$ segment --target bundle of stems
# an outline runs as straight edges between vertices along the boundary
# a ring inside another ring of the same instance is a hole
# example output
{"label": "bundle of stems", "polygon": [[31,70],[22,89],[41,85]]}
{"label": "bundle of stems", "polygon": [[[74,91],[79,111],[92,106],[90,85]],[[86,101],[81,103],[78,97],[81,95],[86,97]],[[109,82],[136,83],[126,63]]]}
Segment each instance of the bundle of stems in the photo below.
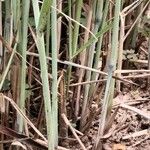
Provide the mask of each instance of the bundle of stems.
{"label": "bundle of stems", "polygon": [[[108,0],[89,0],[85,1],[81,0],[45,0],[41,1],[35,0],[6,0],[0,2],[0,88],[2,95],[0,95],[1,105],[1,125],[11,129],[15,131],[16,135],[23,134],[27,137],[33,136],[37,139],[42,138],[44,144],[38,143],[50,150],[59,149],[58,142],[62,146],[66,147],[65,140],[73,134],[76,139],[79,143],[82,149],[87,149],[79,137],[87,133],[92,126],[96,116],[99,116],[99,127],[96,141],[93,147],[94,150],[102,148],[102,138],[107,132],[111,126],[115,117],[116,112],[112,114],[113,99],[116,91],[121,92],[125,84],[136,84],[128,80],[126,76],[122,77],[123,73],[130,74],[129,70],[122,71],[123,68],[132,70],[128,62],[123,60],[124,53],[132,49],[136,50],[140,47],[137,43],[138,36],[142,34],[144,38],[149,40],[150,45],[149,35],[143,31],[139,31],[140,26],[144,23],[139,18],[145,17],[145,13],[149,6],[150,0],[137,0],[133,2],[129,0],[116,0],[112,1]],[[150,50],[147,52],[148,56],[148,69],[150,69]],[[0,149],[4,149],[6,144],[1,144]],[[6,140],[5,136],[1,135],[1,140]]]}

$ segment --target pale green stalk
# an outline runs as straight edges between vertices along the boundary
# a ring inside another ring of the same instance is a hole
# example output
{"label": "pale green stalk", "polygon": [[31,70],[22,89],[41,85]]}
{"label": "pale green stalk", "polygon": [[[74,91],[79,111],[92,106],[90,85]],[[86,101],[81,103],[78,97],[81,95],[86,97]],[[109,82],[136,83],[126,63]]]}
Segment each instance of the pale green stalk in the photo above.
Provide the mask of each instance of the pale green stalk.
{"label": "pale green stalk", "polygon": [[[79,24],[75,23],[73,33],[72,50],[73,54],[75,54],[77,49],[78,43],[79,29]],[[80,23],[81,12],[82,8],[83,0],[77,0],[76,3],[77,1],[76,7],[75,20]]]}
{"label": "pale green stalk", "polygon": [[[58,33],[57,38],[57,45],[58,51],[57,49],[58,53],[57,51],[58,55],[61,50],[60,47],[61,49],[60,45],[61,47],[61,37],[62,33],[61,35],[62,27],[62,16],[56,16],[58,17],[57,24],[57,35]],[[63,3],[63,1],[59,1],[57,7],[60,11],[62,11]]]}
{"label": "pale green stalk", "polygon": [[108,69],[108,74],[109,74],[107,78],[107,83],[106,85],[104,98],[102,102],[103,107],[102,108],[101,117],[99,123],[99,127],[97,139],[95,145],[95,146],[97,150],[99,149],[99,145],[98,147],[100,140],[100,139],[104,132],[105,125],[107,112],[108,102],[109,97],[110,93],[110,88],[112,81],[111,83],[112,79],[113,71],[113,66],[110,65]]}
{"label": "pale green stalk", "polygon": [[118,51],[118,44],[119,30],[119,19],[120,21],[119,17],[121,4],[121,0],[116,0],[115,8],[115,12],[113,25],[113,29],[112,33],[113,31],[112,40],[112,45],[111,50],[112,48],[111,56],[110,65],[114,66],[114,71],[116,68],[117,57]]}
{"label": "pale green stalk", "polygon": [[20,7],[20,0],[13,0],[11,1],[12,3],[12,8],[13,18],[14,28],[14,32],[16,32],[18,30],[19,26],[20,22],[19,24],[20,20],[20,18],[19,20],[21,12]]}
{"label": "pale green stalk", "polygon": [[[26,80],[26,57],[27,45],[28,37],[27,39],[28,27],[28,20],[29,14],[30,0],[27,0],[22,2],[23,9],[22,14],[22,39],[21,46],[22,52],[22,56],[24,59],[23,61],[22,59],[21,70],[21,87],[20,100],[19,102],[20,108],[25,114],[25,102],[26,94],[25,96]],[[22,116],[19,121],[19,132],[23,132],[23,128],[24,124]]]}
{"label": "pale green stalk", "polygon": [[50,50],[50,10],[47,16],[47,20],[46,31],[46,56],[49,56]]}
{"label": "pale green stalk", "polygon": [[[123,53],[124,41],[123,39],[125,34],[125,17],[123,13],[123,9],[122,12],[120,14],[120,33],[119,40],[118,57],[117,64],[118,62],[117,69],[117,70],[121,70],[122,68]],[[116,88],[119,92],[121,89],[121,82],[120,81],[116,81]],[[120,77],[121,77],[121,73],[118,73],[117,76]],[[122,6],[121,8],[123,8],[123,3]]]}
{"label": "pale green stalk", "polygon": [[[35,22],[37,30],[37,46],[39,54],[40,63],[41,71],[41,75],[43,86],[43,93],[45,109],[46,119],[47,132],[48,142],[48,150],[54,150],[54,146],[55,144],[53,138],[54,138],[53,131],[53,123],[52,119],[53,117],[51,105],[50,91],[49,86],[48,73],[48,69],[47,65],[45,49],[44,34],[43,32],[46,25],[46,23],[47,15],[49,11],[51,3],[52,2],[48,0],[44,0],[42,6],[41,10],[41,14],[40,14],[38,2],[37,0],[32,0],[33,5],[34,13]],[[46,16],[44,16],[45,14]]]}
{"label": "pale green stalk", "polygon": [[[52,105],[53,121],[53,137],[54,135],[53,139],[56,147],[58,144],[58,107],[57,92],[58,92],[57,87],[58,86],[57,83],[57,14],[56,9],[54,9],[52,7],[51,14],[51,34],[52,50]],[[54,8],[56,8],[56,0],[52,0],[52,5]]]}
{"label": "pale green stalk", "polygon": [[[96,0],[93,6],[93,13],[94,11],[93,16],[94,20],[96,23],[94,27],[93,25],[93,32],[95,35],[98,31],[100,25],[101,19],[101,13],[99,16],[99,9],[103,10],[101,9],[104,7],[102,7],[103,5],[99,2],[101,1],[97,1],[97,2],[96,4]],[[88,83],[85,87],[84,94],[83,103],[81,119],[81,129],[85,124],[86,116],[85,118],[87,111],[86,111],[88,108],[88,99],[90,86]],[[88,67],[92,67],[93,63],[93,62],[95,47],[96,42],[94,42],[93,44],[92,42],[92,46],[89,49],[88,54],[88,58],[87,65]],[[85,81],[90,81],[91,75],[91,71],[87,71],[86,74],[85,79],[87,80]],[[95,9],[96,7],[96,11]]]}
{"label": "pale green stalk", "polygon": [[[73,54],[72,49],[72,37],[73,39],[72,34],[72,23],[70,19],[69,22],[69,51],[68,55],[69,57],[69,61],[71,59]],[[72,6],[71,8],[72,1],[71,3],[72,0],[68,0],[68,5],[69,9],[68,12],[69,10],[68,14],[70,18],[72,16],[72,12],[71,14],[72,8],[71,10]]]}
{"label": "pale green stalk", "polygon": [[[20,7],[17,9],[17,5],[19,1],[19,7],[20,5],[20,0],[12,0],[11,3],[12,7],[13,19],[13,23],[15,31],[16,31],[18,19],[17,21],[17,10],[21,10],[20,9]],[[7,2],[8,0],[5,1]],[[19,12],[19,14],[20,14],[20,13]]]}
{"label": "pale green stalk", "polygon": [[[10,19],[12,10],[10,4],[11,6],[11,4],[10,0],[5,0],[5,18],[4,33],[4,37],[7,42],[10,42],[10,36],[11,28],[10,30],[11,27],[10,25],[11,21],[11,17]],[[4,52],[6,50],[4,47]]]}

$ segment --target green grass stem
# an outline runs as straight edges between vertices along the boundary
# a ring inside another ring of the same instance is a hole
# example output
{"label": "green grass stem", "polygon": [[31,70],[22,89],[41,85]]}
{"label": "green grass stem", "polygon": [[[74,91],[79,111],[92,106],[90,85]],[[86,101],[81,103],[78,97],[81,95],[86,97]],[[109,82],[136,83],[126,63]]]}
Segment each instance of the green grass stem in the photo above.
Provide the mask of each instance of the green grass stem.
{"label": "green grass stem", "polygon": [[[22,39],[21,46],[22,52],[22,56],[24,59],[23,61],[22,59],[21,70],[21,88],[20,99],[19,103],[21,109],[25,114],[25,101],[26,97],[25,92],[26,94],[25,90],[26,86],[26,54],[27,48],[28,36],[27,38],[28,30],[28,26],[29,12],[30,4],[30,0],[25,0],[27,1],[23,1],[22,6],[23,4],[22,19],[22,30],[21,28],[22,34]],[[19,123],[19,131],[22,132],[23,132],[24,122],[22,118],[20,118]]]}

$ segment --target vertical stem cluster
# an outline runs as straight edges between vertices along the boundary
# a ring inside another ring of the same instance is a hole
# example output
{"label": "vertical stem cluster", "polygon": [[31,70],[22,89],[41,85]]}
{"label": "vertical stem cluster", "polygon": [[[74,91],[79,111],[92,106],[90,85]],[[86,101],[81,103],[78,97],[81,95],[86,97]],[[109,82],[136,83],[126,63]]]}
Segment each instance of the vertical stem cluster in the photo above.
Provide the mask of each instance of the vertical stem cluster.
{"label": "vertical stem cluster", "polygon": [[115,3],[115,7],[114,18],[112,34],[112,41],[111,45],[112,45],[111,49],[111,53],[108,71],[108,76],[106,85],[104,98],[102,106],[102,111],[99,124],[98,137],[96,144],[97,149],[100,143],[100,139],[103,135],[105,130],[106,120],[107,115],[110,114],[111,110],[113,97],[114,93],[115,80],[112,78],[113,72],[116,68],[118,49],[118,45],[119,27],[119,17],[121,5],[121,1],[120,0],[116,0]]}
{"label": "vertical stem cluster", "polygon": [[[38,1],[32,0],[33,4],[34,13],[36,26],[37,30],[37,34],[36,43],[38,49],[40,62],[41,71],[41,75],[43,86],[43,93],[45,110],[46,118],[47,131],[48,141],[48,149],[50,150],[54,150],[55,146],[57,146],[58,133],[57,117],[57,111],[58,113],[57,106],[57,27],[56,12],[55,7],[56,9],[56,2],[55,0],[51,1],[47,0],[44,0],[42,6],[41,11],[40,13],[39,8]],[[47,17],[51,6],[53,6],[51,17],[52,17],[51,25],[52,29],[51,31],[52,39],[52,59],[53,57],[52,66],[52,73],[53,77],[52,86],[52,100],[51,102],[50,94],[50,90],[48,76],[48,69],[46,57],[45,46],[44,35],[44,31],[47,21]],[[52,102],[52,106],[51,104]]]}

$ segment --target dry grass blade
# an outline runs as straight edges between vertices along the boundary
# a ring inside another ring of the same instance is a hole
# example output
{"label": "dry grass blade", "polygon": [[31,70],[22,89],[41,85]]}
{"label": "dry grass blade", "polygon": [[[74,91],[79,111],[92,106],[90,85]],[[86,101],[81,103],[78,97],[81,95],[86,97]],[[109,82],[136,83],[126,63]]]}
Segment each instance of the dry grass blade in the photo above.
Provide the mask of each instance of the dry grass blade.
{"label": "dry grass blade", "polygon": [[4,113],[5,111],[5,102],[4,97],[1,93],[0,96],[0,112]]}
{"label": "dry grass blade", "polygon": [[149,77],[150,75],[150,74],[144,74],[146,73],[142,74],[136,75],[125,76],[123,77],[124,79],[135,78],[142,78]]}
{"label": "dry grass blade", "polygon": [[35,140],[31,139],[32,138],[25,136],[27,135],[20,134],[13,130],[9,128],[5,127],[1,125],[0,126],[0,131],[1,133],[14,138],[17,140],[15,141],[21,141],[19,142],[25,143],[29,145],[36,146],[34,147],[40,148],[46,150],[48,149],[47,146],[44,145],[40,143]]}
{"label": "dry grass blade", "polygon": [[60,150],[71,150],[60,146],[58,146],[57,149]]}
{"label": "dry grass blade", "polygon": [[25,122],[30,125],[33,129],[43,140],[47,142],[47,140],[44,136],[34,125],[27,117],[25,114],[24,116],[24,114],[13,100],[6,96],[1,93],[1,97],[5,97],[3,98],[10,102],[13,107],[14,107],[18,114],[22,116]]}
{"label": "dry grass blade", "polygon": [[148,65],[146,64],[148,64],[148,60],[130,60],[130,62],[139,63]]}
{"label": "dry grass blade", "polygon": [[[59,102],[59,114],[63,114],[61,113],[67,114],[66,103],[66,96],[65,91],[66,93],[65,86],[65,82],[64,71],[62,71],[58,80],[59,91],[60,95]],[[59,124],[61,124],[61,127],[59,129],[59,136],[66,137],[68,136],[68,127],[64,121],[62,117],[59,119]]]}
{"label": "dry grass blade", "polygon": [[10,53],[11,51],[12,53],[13,49],[9,47],[9,46],[2,36],[1,34],[0,37],[0,42],[1,40],[3,44],[7,49],[7,51],[8,49]]}
{"label": "dry grass blade", "polygon": [[147,113],[142,111],[141,110],[134,107],[130,106],[126,104],[122,104],[119,106],[128,110],[130,110],[144,117],[145,118],[150,120],[150,114]]}
{"label": "dry grass blade", "polygon": [[126,140],[130,138],[133,138],[145,135],[149,135],[149,133],[150,131],[147,129],[144,130],[135,132],[135,133],[130,134],[123,137],[122,136],[123,140]]}
{"label": "dry grass blade", "polygon": [[70,87],[83,85],[88,84],[97,83],[101,82],[105,82],[107,80],[105,79],[101,80],[97,80],[85,82],[75,83],[73,83],[69,85]]}
{"label": "dry grass blade", "polygon": [[96,36],[87,28],[83,25],[78,22],[67,15],[63,13],[63,12],[56,8],[52,6],[51,7],[55,9],[61,14],[68,19],[74,22],[79,25],[83,28],[87,30],[96,40],[98,40]]}
{"label": "dry grass blade", "polygon": [[[65,61],[57,60],[58,62],[59,63],[71,66],[76,67],[82,69],[89,70],[87,71],[92,71],[99,74],[106,76],[108,76],[108,74],[102,71],[95,69],[94,69],[90,67],[85,66],[78,64],[68,61]],[[119,80],[125,83],[133,84],[134,85],[139,85],[131,81],[123,79],[124,78],[120,78],[118,77],[113,75],[112,77],[117,80]],[[39,54],[30,52],[27,52],[27,55],[31,55],[37,57],[39,57]],[[52,58],[51,57],[47,57],[48,60],[52,60]]]}
{"label": "dry grass blade", "polygon": [[76,132],[72,126],[71,125],[65,114],[61,114],[61,115],[65,122],[69,127],[75,137],[79,143],[83,150],[87,150],[82,142],[76,133]]}
{"label": "dry grass blade", "polygon": [[18,141],[15,141],[11,143],[11,145],[16,146],[17,146],[16,149],[18,146],[25,150],[27,150],[27,146],[23,145],[22,143]]}
{"label": "dry grass blade", "polygon": [[150,70],[146,70],[142,69],[143,70],[116,70],[115,73],[123,73],[121,74],[126,73],[145,73],[143,72],[148,73],[150,72]]}

